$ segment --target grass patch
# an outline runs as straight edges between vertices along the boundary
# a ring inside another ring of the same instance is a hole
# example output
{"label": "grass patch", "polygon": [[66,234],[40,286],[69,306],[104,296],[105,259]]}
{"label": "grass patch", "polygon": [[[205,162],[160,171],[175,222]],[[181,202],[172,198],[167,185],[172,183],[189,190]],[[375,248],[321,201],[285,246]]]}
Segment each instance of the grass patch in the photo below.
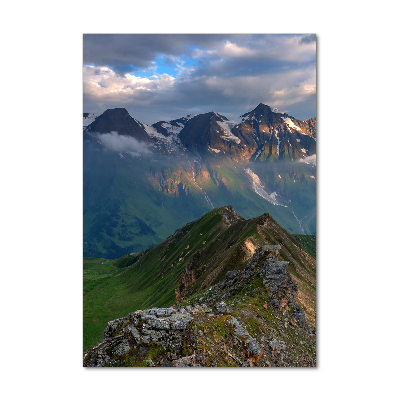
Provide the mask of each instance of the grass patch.
{"label": "grass patch", "polygon": [[294,234],[295,239],[299,242],[302,248],[310,255],[314,258],[316,258],[316,235],[304,235]]}

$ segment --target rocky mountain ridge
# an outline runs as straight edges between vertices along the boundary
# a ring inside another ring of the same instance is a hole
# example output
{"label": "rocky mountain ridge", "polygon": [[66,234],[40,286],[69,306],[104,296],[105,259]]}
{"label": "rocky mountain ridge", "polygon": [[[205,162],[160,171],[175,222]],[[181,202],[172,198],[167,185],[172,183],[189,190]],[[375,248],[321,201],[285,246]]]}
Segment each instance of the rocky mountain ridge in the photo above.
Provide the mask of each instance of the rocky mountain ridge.
{"label": "rocky mountain ridge", "polygon": [[170,308],[155,308],[135,311],[126,316],[109,322],[104,333],[104,339],[98,344],[85,353],[83,365],[87,367],[273,367],[316,366],[316,331],[307,324],[303,309],[296,301],[298,289],[287,268],[288,262],[281,259],[279,245],[265,245],[257,250],[244,270],[229,270],[222,281],[193,296],[186,302]]}
{"label": "rocky mountain ridge", "polygon": [[84,260],[84,271],[91,269],[94,279],[84,281],[84,346],[85,350],[97,343],[106,323],[135,310],[184,304],[189,299],[201,292],[213,293],[209,288],[220,284],[231,270],[235,270],[241,273],[252,259],[257,249],[267,245],[272,252],[279,248],[279,261],[288,262],[286,269],[296,281],[298,298],[297,302],[302,308],[309,324],[315,326],[316,310],[315,288],[316,284],[316,259],[304,251],[298,240],[278,225],[270,215],[266,214],[247,220],[238,215],[230,205],[210,211],[197,220],[186,224],[162,242],[141,253],[129,253],[117,260],[98,260],[98,268],[104,271],[103,262],[107,265],[109,270],[115,269],[114,273],[100,281],[93,267],[97,260],[90,259]]}
{"label": "rocky mountain ridge", "polygon": [[93,135],[105,133],[116,132],[120,135],[134,138],[150,145],[153,155],[176,156],[184,155],[187,151],[199,157],[206,157],[212,155],[217,157],[226,156],[241,162],[255,161],[292,160],[301,159],[316,153],[316,117],[302,122],[267,105],[260,103],[255,109],[242,115],[235,120],[230,121],[222,115],[212,112],[196,115],[191,115],[170,121],[161,121],[151,125],[144,124],[131,117],[124,108],[108,109],[85,128],[85,132]]}

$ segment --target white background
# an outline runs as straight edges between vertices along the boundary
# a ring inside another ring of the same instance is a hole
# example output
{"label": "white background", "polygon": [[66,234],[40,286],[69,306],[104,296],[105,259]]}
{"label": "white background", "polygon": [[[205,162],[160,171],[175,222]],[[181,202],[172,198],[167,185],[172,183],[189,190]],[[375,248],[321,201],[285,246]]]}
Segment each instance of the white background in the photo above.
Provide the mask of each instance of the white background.
{"label": "white background", "polygon": [[[399,220],[398,205],[399,159],[399,100],[397,10],[392,2],[339,1],[203,2],[171,1],[167,2],[89,1],[81,2],[21,1],[2,5],[1,120],[1,185],[2,189],[1,248],[1,347],[2,389],[7,399],[157,398],[232,399],[256,398],[341,399],[398,398],[397,386],[399,350],[398,344]],[[82,369],[82,103],[82,33],[317,33],[318,67],[318,369],[178,369]]]}

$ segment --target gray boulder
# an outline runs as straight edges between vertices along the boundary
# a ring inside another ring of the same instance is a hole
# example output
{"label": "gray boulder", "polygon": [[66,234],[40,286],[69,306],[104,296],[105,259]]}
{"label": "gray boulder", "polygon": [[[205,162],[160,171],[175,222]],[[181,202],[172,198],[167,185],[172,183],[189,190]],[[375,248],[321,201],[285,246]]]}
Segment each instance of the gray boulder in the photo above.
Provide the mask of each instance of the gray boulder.
{"label": "gray boulder", "polygon": [[228,307],[224,301],[222,301],[220,302],[215,304],[213,308],[213,312],[216,314],[225,314],[230,312],[230,311]]}

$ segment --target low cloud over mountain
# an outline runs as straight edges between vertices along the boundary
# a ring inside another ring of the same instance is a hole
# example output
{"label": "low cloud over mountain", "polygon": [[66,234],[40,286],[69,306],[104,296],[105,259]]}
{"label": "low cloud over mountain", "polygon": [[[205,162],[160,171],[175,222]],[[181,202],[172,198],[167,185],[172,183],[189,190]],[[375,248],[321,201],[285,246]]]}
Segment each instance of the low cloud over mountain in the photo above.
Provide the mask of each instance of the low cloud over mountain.
{"label": "low cloud over mountain", "polygon": [[99,134],[96,135],[99,141],[108,149],[115,152],[129,152],[133,156],[141,155],[146,154],[151,154],[149,147],[146,143],[140,142],[133,137],[126,136],[120,135],[114,131],[109,133]]}

